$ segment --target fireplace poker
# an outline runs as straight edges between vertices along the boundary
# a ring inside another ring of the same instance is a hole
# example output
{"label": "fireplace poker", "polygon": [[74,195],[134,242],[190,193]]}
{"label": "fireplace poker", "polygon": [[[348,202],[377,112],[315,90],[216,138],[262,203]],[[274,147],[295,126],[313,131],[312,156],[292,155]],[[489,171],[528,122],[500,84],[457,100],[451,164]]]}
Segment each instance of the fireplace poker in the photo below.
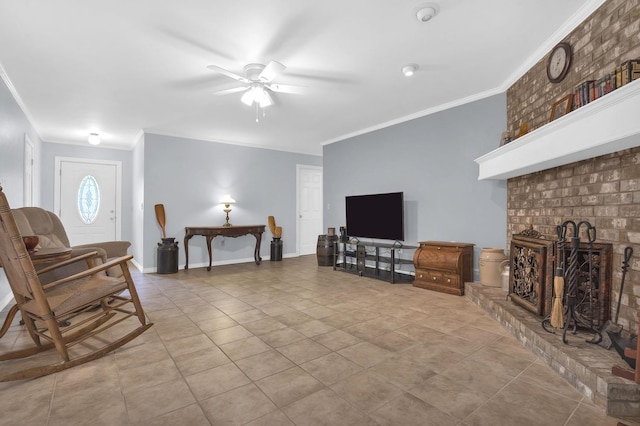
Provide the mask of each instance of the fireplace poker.
{"label": "fireplace poker", "polygon": [[618,320],[620,311],[622,297],[626,274],[629,267],[629,263],[633,253],[633,247],[627,246],[624,251],[624,256],[621,269],[622,271],[622,275],[616,310],[615,318],[612,323],[609,319],[602,327],[601,331],[603,338],[599,345],[609,350],[613,345],[613,340],[619,340],[619,337],[622,330],[622,326],[618,324]]}

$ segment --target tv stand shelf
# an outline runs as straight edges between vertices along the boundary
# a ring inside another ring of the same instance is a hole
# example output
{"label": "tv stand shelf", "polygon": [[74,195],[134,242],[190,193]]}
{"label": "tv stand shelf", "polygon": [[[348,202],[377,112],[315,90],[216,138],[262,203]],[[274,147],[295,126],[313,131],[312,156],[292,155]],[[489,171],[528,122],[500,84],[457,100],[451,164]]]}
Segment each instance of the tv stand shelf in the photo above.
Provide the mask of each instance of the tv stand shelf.
{"label": "tv stand shelf", "polygon": [[[333,269],[368,277],[388,281],[393,284],[398,283],[412,283],[414,278],[411,271],[399,269],[404,265],[413,265],[413,251],[419,247],[408,245],[372,242],[365,242],[357,240],[339,241],[334,245],[334,264]],[[407,253],[401,253],[405,249]]]}

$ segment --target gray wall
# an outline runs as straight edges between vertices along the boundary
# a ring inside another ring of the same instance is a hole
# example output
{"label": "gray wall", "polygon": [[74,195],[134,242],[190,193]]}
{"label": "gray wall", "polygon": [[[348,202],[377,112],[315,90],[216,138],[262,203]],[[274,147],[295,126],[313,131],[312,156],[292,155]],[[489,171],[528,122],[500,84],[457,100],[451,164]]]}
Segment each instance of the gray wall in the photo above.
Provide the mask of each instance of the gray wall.
{"label": "gray wall", "polygon": [[[161,236],[161,231],[155,217],[154,205],[161,203],[165,207],[167,237],[176,238],[180,245],[179,258],[180,267],[184,266],[183,238],[185,226],[219,226],[223,224],[225,215],[218,200],[227,192],[238,202],[231,207],[230,220],[231,224],[267,224],[267,216],[274,215],[279,226],[283,227],[283,251],[285,256],[296,253],[296,164],[322,166],[322,157],[150,134],[144,136],[144,252],[143,256],[145,269],[156,266],[156,248]],[[213,240],[214,263],[228,263],[232,261],[253,259],[254,237],[246,236],[238,238],[217,238]],[[193,237],[189,244],[189,266],[200,266],[209,262],[204,237]],[[268,256],[271,235],[268,229],[263,236],[261,251],[263,257]]]}
{"label": "gray wall", "polygon": [[506,128],[506,97],[502,94],[325,146],[323,150],[324,174],[324,227],[338,227],[345,224],[345,195],[352,195],[403,191],[405,198],[405,244],[412,244],[428,240],[470,242],[475,244],[475,265],[482,247],[506,247],[506,181],[477,181],[478,169],[474,159],[498,147],[501,132]]}
{"label": "gray wall", "polygon": [[7,198],[11,208],[23,207],[24,155],[24,146],[25,134],[27,134],[34,147],[34,189],[33,196],[35,205],[39,204],[41,191],[39,183],[41,174],[39,157],[41,150],[41,139],[11,94],[4,82],[0,80],[0,183]]}
{"label": "gray wall", "polygon": [[[41,190],[39,183],[41,174],[40,165],[41,140],[31,124],[11,94],[4,82],[0,80],[0,183],[11,208],[24,207],[24,146],[25,134],[28,136],[34,147],[34,177],[33,200],[35,205],[39,205]],[[0,310],[12,300],[12,294],[4,272],[0,269]]]}

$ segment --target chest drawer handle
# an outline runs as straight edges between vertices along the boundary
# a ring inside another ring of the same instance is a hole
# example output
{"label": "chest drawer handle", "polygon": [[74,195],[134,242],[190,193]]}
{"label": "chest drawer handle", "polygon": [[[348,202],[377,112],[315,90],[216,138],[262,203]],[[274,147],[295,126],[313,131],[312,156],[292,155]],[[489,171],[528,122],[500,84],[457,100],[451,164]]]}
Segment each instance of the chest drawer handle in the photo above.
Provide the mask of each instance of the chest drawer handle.
{"label": "chest drawer handle", "polygon": [[451,283],[451,279],[447,279],[447,282],[450,283]]}
{"label": "chest drawer handle", "polygon": [[431,278],[434,280],[434,282],[437,278],[435,276]]}

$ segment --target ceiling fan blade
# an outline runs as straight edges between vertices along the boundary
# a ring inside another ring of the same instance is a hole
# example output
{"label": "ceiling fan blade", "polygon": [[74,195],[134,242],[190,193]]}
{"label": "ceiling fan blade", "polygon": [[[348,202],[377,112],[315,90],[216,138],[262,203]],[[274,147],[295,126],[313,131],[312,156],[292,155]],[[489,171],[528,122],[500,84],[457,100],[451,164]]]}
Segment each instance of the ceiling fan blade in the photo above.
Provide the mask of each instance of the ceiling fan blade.
{"label": "ceiling fan blade", "polygon": [[274,92],[292,94],[304,94],[307,92],[307,88],[303,86],[299,86],[280,84],[271,84],[266,86],[268,89]]}
{"label": "ceiling fan blade", "polygon": [[259,79],[264,82],[269,82],[276,78],[287,67],[282,64],[276,61],[270,61],[267,65],[262,71],[259,76]]}
{"label": "ceiling fan blade", "polygon": [[233,88],[219,91],[213,92],[213,95],[219,96],[224,95],[236,93],[248,90],[250,88],[248,87],[235,87],[237,88]]}
{"label": "ceiling fan blade", "polygon": [[207,68],[214,71],[218,72],[226,76],[236,80],[244,83],[248,83],[250,81],[245,77],[222,68],[215,65],[208,65]]}

